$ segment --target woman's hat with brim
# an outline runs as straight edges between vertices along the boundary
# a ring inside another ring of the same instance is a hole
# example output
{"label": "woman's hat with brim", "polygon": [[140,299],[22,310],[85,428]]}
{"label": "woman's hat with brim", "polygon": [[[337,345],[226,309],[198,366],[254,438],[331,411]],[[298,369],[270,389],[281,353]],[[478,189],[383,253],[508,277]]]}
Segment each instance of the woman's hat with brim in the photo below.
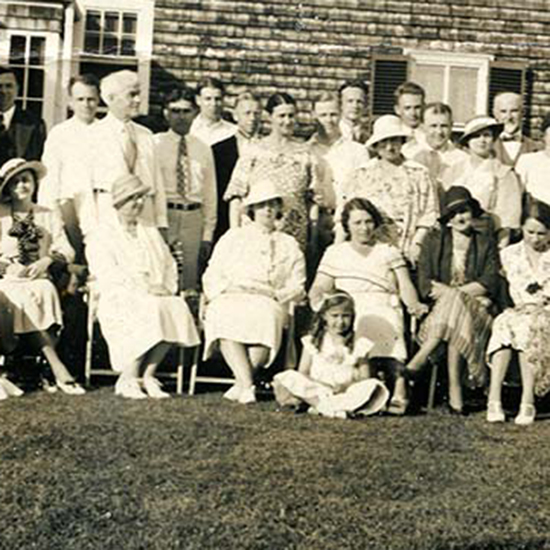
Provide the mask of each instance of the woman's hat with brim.
{"label": "woman's hat with brim", "polygon": [[32,171],[36,175],[37,182],[45,176],[47,172],[46,168],[40,161],[28,161],[22,158],[14,158],[5,162],[0,169],[0,195],[4,194],[7,185],[11,180],[15,176],[26,170]]}
{"label": "woman's hat with brim", "polygon": [[480,217],[484,212],[479,203],[471,194],[467,188],[460,186],[453,186],[446,191],[443,200],[443,204],[442,213],[439,219],[440,223],[445,224],[450,220],[457,211],[465,207],[469,207],[471,209],[473,217]]}
{"label": "woman's hat with brim", "polygon": [[147,194],[151,189],[150,187],[144,184],[138,176],[129,174],[117,178],[113,183],[112,188],[112,199],[114,208],[118,208],[130,199],[130,198]]}
{"label": "woman's hat with brim", "polygon": [[495,139],[502,131],[505,126],[492,117],[481,115],[473,118],[468,121],[465,126],[463,135],[460,137],[459,142],[462,145],[466,145],[471,137],[484,130],[489,129],[492,131]]}
{"label": "woman's hat with brim", "polygon": [[243,203],[244,207],[248,207],[274,199],[282,199],[283,196],[278,186],[273,182],[268,180],[266,181],[262,181],[252,186]]}
{"label": "woman's hat with brim", "polygon": [[405,140],[409,138],[411,134],[411,130],[403,124],[400,118],[394,115],[383,115],[374,122],[372,135],[367,141],[365,145],[369,148],[386,139],[395,138],[402,138]]}

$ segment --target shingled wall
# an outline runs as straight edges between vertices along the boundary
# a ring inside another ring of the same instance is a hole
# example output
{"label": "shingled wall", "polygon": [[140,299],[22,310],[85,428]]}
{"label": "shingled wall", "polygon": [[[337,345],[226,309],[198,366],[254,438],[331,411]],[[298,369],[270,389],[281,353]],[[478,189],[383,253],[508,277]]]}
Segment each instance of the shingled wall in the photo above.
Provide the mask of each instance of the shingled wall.
{"label": "shingled wall", "polygon": [[336,90],[344,79],[358,77],[370,82],[372,52],[401,53],[403,48],[433,49],[440,51],[494,54],[499,61],[527,62],[531,79],[530,104],[531,125],[536,126],[542,114],[550,109],[550,0],[458,0],[444,2],[440,0],[258,0],[157,0],[155,11],[154,64],[152,79],[152,101],[158,103],[160,90],[173,76],[193,85],[203,76],[217,76],[227,83],[230,95],[250,86],[264,97],[277,90],[286,90],[298,98],[303,122],[307,122],[312,99],[320,90]]}

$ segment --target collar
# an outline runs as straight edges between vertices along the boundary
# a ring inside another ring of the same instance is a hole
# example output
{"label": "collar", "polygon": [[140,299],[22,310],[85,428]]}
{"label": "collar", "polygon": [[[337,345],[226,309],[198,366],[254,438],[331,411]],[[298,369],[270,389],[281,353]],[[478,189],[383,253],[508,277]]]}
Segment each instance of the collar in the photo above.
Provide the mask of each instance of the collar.
{"label": "collar", "polygon": [[116,117],[110,112],[109,112],[104,119],[107,123],[111,125],[117,129],[121,131],[126,127],[126,125],[132,122],[131,120],[124,122],[119,119]]}
{"label": "collar", "polygon": [[501,141],[504,142],[510,142],[512,141],[521,142],[522,138],[522,134],[520,128],[518,128],[515,132],[511,133],[511,134],[503,131],[499,136]]}
{"label": "collar", "polygon": [[223,125],[224,120],[220,118],[219,120],[213,122],[208,119],[204,117],[200,112],[195,119],[195,123],[199,126],[204,127],[209,129],[214,128],[220,125]]}
{"label": "collar", "polygon": [[[175,141],[180,142],[182,136],[171,129],[169,129],[166,133],[167,137],[172,140]],[[184,136],[187,142],[189,141],[189,133]]]}
{"label": "collar", "polygon": [[16,106],[15,103],[12,107],[3,113],[4,125],[6,129],[10,127],[11,122],[15,113]]}

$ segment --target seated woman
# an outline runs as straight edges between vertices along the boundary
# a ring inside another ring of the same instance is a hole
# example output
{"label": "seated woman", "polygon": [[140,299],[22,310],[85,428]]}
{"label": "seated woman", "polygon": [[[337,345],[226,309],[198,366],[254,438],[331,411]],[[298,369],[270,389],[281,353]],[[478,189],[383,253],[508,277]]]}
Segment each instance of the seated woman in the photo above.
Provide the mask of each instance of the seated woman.
{"label": "seated woman", "polygon": [[286,370],[275,376],[273,385],[277,401],[282,405],[310,405],[310,411],[329,417],[344,418],[351,414],[372,415],[383,409],[389,396],[388,389],[377,379],[372,377],[368,359],[368,354],[373,344],[365,338],[356,338],[353,326],[355,314],[354,302],[350,295],[342,291],[336,291],[325,296],[320,308],[315,315],[311,332],[302,339],[303,347],[300,363],[298,370]]}
{"label": "seated woman", "polygon": [[417,283],[421,299],[432,302],[431,312],[422,324],[418,336],[422,346],[407,365],[407,374],[412,375],[420,370],[430,355],[442,341],[448,343],[447,357],[449,388],[449,409],[451,413],[464,414],[461,379],[462,358],[466,362],[471,383],[480,386],[486,380],[485,352],[491,329],[492,319],[488,309],[491,305],[492,293],[497,291],[499,279],[499,262],[496,243],[492,235],[472,228],[473,220],[483,214],[479,204],[464,187],[452,187],[444,194],[444,210],[440,219],[441,227],[431,231],[425,239],[418,264]]}
{"label": "seated woman", "polygon": [[[65,235],[60,217],[56,213],[33,202],[39,181],[45,174],[45,167],[38,161],[28,162],[23,159],[10,159],[0,169],[0,291],[11,305],[13,312],[13,331],[15,335],[27,335],[31,343],[37,345],[50,365],[56,381],[56,385],[62,392],[73,395],[80,395],[86,392],[75,381],[55,351],[55,331],[62,325],[62,313],[57,290],[48,278],[48,272],[53,263],[71,261],[74,253]],[[17,395],[21,392],[5,379],[0,379],[0,383],[8,395]]]}
{"label": "seated woman", "polygon": [[495,140],[502,130],[503,126],[494,119],[486,116],[476,116],[467,122],[463,135],[459,141],[467,150],[469,154],[468,158],[455,164],[444,174],[443,188],[448,189],[452,186],[461,186],[467,188],[475,199],[478,200],[485,213],[476,224],[480,224],[491,230],[496,231],[499,247],[506,247],[509,243],[511,233],[513,229],[519,228],[521,212],[521,191],[518,179],[511,166],[503,165],[494,155],[494,146]]}
{"label": "seated woman", "polygon": [[509,283],[510,292],[515,307],[508,308],[495,319],[487,351],[491,373],[487,418],[488,422],[505,422],[505,416],[501,402],[501,389],[514,349],[518,354],[523,388],[519,413],[515,419],[515,424],[526,425],[533,423],[536,413],[533,396],[542,396],[550,392],[550,357],[548,349],[548,343],[550,339],[550,207],[544,203],[533,201],[524,208],[522,227],[523,240],[504,249],[500,253],[503,270]]}
{"label": "seated woman", "polygon": [[[149,397],[160,399],[168,397],[155,376],[156,369],[172,345],[195,346],[199,344],[199,339],[193,318],[185,301],[174,294],[177,290],[177,270],[175,262],[157,228],[139,223],[146,194],[151,190],[135,176],[129,175],[120,178],[113,183],[112,197],[117,216],[111,221],[105,222],[91,233],[86,244],[86,254],[92,275],[96,277],[99,296],[97,313],[103,335],[107,341],[112,368],[121,374],[115,386],[115,393],[125,398],[138,399]],[[138,378],[143,375],[143,391]]]}
{"label": "seated woman", "polygon": [[393,115],[384,115],[377,119],[373,128],[373,134],[365,144],[377,155],[352,172],[341,191],[347,200],[356,197],[370,199],[382,214],[388,227],[392,242],[409,261],[415,263],[419,255],[421,243],[428,231],[437,221],[439,214],[439,202],[437,185],[430,177],[428,169],[414,161],[405,159],[401,151],[410,133],[403,125],[398,117]]}
{"label": "seated woman", "polygon": [[236,379],[236,384],[224,394],[224,398],[244,404],[255,402],[253,370],[270,365],[279,350],[289,302],[299,300],[305,296],[304,287],[306,278],[304,257],[297,242],[293,237],[276,230],[276,222],[282,211],[282,195],[276,183],[270,180],[265,180],[253,186],[244,203],[248,216],[254,221],[246,226],[230,229],[218,242],[203,278],[203,287],[207,303],[205,315],[205,359],[210,356],[216,343]]}
{"label": "seated woman", "polygon": [[322,259],[309,295],[312,308],[318,311],[326,293],[341,290],[348,292],[354,300],[356,309],[355,330],[358,337],[367,337],[374,345],[368,356],[376,363],[380,358],[385,367],[389,365],[392,376],[397,376],[396,384],[389,411],[404,415],[407,404],[402,369],[407,356],[405,341],[402,301],[412,315],[419,316],[427,311],[427,307],[419,302],[417,292],[411,281],[405,259],[396,247],[383,242],[384,225],[381,214],[371,202],[363,198],[354,198],[344,205],[341,220],[347,241],[329,247]]}

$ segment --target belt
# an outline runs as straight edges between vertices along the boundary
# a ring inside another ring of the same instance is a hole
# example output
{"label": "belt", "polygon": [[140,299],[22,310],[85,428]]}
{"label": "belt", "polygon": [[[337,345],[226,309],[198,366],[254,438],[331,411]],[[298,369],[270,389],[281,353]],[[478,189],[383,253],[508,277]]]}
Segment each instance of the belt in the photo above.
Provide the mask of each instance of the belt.
{"label": "belt", "polygon": [[191,211],[196,210],[201,208],[201,203],[192,203],[186,204],[180,203],[168,202],[167,205],[169,209],[179,210],[186,211]]}

